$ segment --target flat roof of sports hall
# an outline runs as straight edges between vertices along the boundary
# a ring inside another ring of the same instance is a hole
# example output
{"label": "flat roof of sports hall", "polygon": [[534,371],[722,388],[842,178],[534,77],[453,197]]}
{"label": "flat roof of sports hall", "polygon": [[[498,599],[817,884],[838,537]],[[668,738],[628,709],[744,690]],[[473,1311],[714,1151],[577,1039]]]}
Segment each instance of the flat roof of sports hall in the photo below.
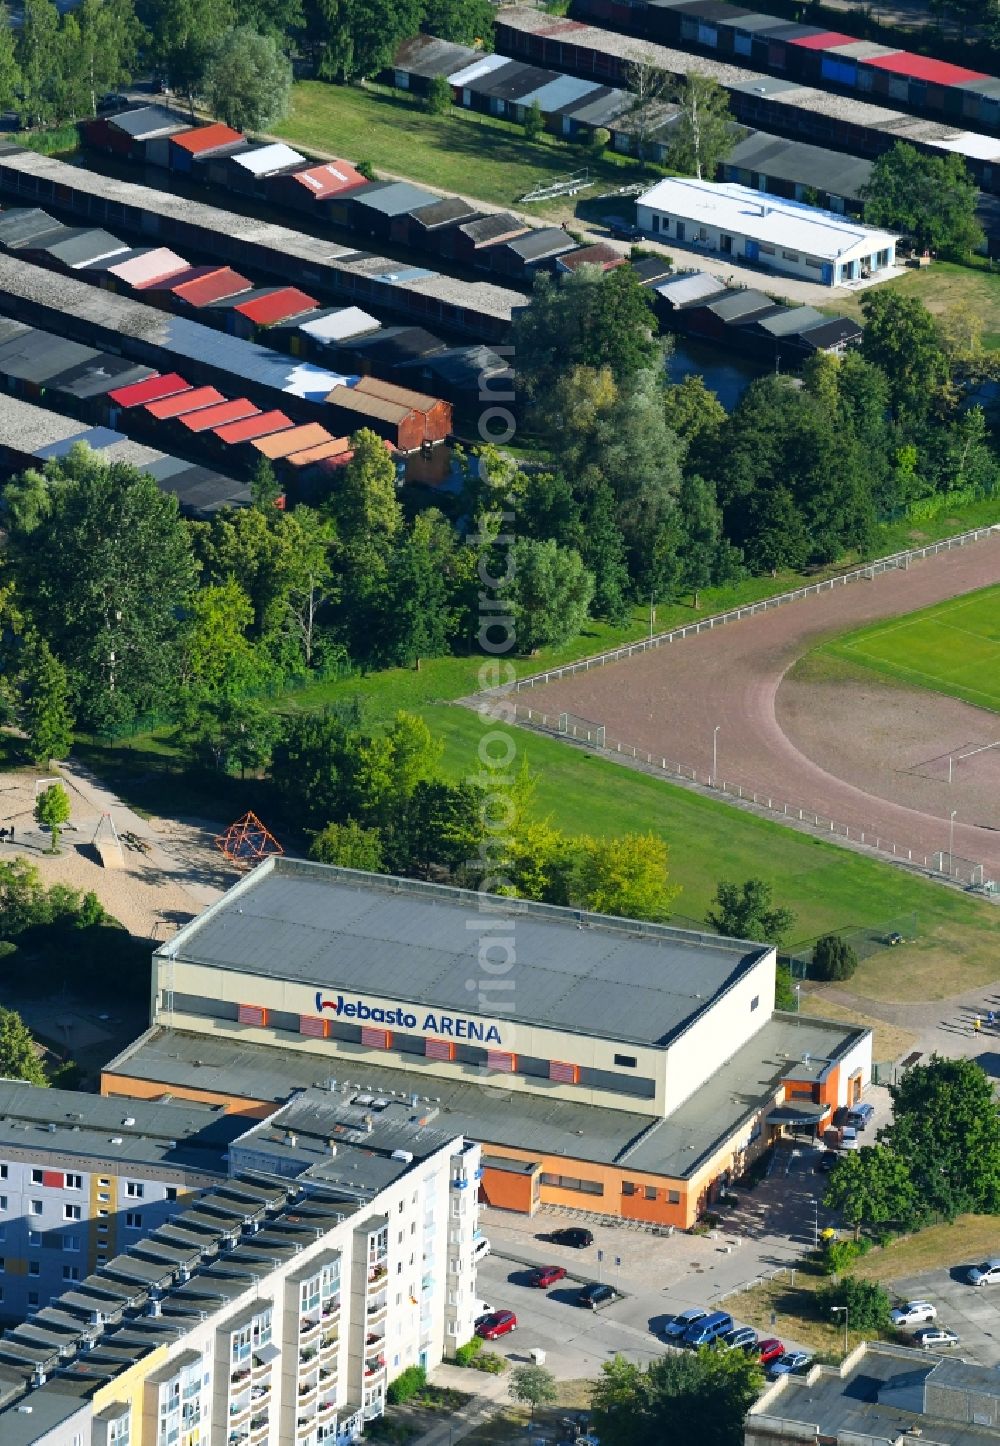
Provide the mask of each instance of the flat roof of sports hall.
{"label": "flat roof of sports hall", "polygon": [[497,919],[509,920],[515,944],[513,1005],[504,1003],[504,991],[491,990],[490,1017],[661,1047],[693,1021],[765,956],[770,946],[425,883],[284,858],[270,858],[156,951],[159,957],[218,968],[450,1010],[470,1007],[469,981],[480,978],[479,949],[482,935],[500,936]]}

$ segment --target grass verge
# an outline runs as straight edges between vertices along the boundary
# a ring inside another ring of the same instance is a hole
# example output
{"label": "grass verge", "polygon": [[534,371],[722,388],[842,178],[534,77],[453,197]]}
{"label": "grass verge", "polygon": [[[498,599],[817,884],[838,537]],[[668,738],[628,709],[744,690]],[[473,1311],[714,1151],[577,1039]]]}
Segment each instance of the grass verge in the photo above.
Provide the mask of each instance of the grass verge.
{"label": "grass verge", "polygon": [[[510,205],[533,188],[563,179],[587,167],[595,189],[615,188],[648,174],[635,160],[608,152],[597,160],[550,134],[529,143],[519,125],[455,106],[443,116],[430,115],[415,96],[373,83],[358,88],[305,80],[294,86],[291,112],[275,131],[291,143],[356,161],[367,160],[377,169],[502,206]],[[563,199],[531,206],[541,215],[573,214],[573,202]]]}
{"label": "grass verge", "polygon": [[[926,268],[909,270],[902,276],[882,284],[906,295],[916,297],[935,315],[956,311],[976,316],[981,320],[983,345],[991,350],[1000,347],[1000,274],[982,266],[968,266],[940,261]],[[860,318],[863,293],[854,292],[839,296],[831,311]]]}
{"label": "grass verge", "polygon": [[[865,959],[850,984],[851,993],[863,997],[903,1000],[945,997],[995,975],[995,911],[985,901],[945,890],[920,877],[706,797],[526,730],[515,730],[518,759],[524,758],[536,780],[535,810],[568,832],[614,835],[637,830],[654,830],[669,844],[671,877],[684,888],[676,907],[685,916],[703,920],[720,878],[762,877],[773,886],[776,899],[795,913],[794,939],[809,939],[831,930],[881,924],[911,912],[917,916],[918,941]],[[485,725],[464,707],[434,705],[421,709],[433,732],[444,744],[443,769],[453,778],[462,778],[477,771],[477,745]]]}
{"label": "grass verge", "polygon": [[968,1214],[957,1217],[955,1221],[931,1226],[911,1236],[902,1237],[861,1257],[852,1267],[852,1273],[859,1278],[878,1281],[885,1284],[927,1271],[965,1264],[972,1265],[996,1252],[997,1220],[996,1216]]}
{"label": "grass verge", "polygon": [[825,659],[831,658],[900,683],[953,696],[978,707],[1000,712],[1000,586],[991,587],[841,635],[814,650]]}
{"label": "grass verge", "polygon": [[[888,1063],[901,1058],[912,1050],[918,1037],[910,1031],[872,1015],[860,1007],[851,1007],[829,997],[829,990],[821,985],[811,985],[803,992],[802,1001],[803,1011],[818,1017],[844,1021],[873,1031],[873,1059],[880,1063]],[[840,989],[844,986],[834,986]]]}

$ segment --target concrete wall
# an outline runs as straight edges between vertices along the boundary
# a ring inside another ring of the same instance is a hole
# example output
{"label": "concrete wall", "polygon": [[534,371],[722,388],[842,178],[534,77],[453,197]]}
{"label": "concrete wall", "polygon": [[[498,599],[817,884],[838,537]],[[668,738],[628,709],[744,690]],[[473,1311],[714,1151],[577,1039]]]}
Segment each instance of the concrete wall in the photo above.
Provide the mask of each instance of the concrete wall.
{"label": "concrete wall", "polygon": [[775,990],[776,952],[772,949],[716,1002],[709,1013],[698,1019],[668,1048],[666,1078],[666,1110],[668,1114],[696,1092],[708,1079],[770,1020],[774,1005]]}

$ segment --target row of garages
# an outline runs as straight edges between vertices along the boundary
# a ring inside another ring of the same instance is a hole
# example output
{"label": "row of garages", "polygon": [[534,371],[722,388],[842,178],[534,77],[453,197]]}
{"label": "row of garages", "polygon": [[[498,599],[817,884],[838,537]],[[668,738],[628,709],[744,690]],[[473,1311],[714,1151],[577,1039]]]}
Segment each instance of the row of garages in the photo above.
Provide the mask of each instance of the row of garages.
{"label": "row of garages", "polygon": [[635,94],[627,89],[569,75],[493,53],[447,43],[431,36],[419,35],[402,44],[387,75],[398,88],[425,95],[431,80],[444,78],[451,89],[453,101],[466,108],[521,124],[536,106],[549,130],[569,141],[583,141],[597,129],[608,130],[612,147],[623,154],[635,153],[640,137],[646,157],[658,161],[665,160],[670,127],[679,114],[678,107],[661,98],[638,102]]}
{"label": "row of garages", "polygon": [[[507,212],[488,212],[457,196],[444,197],[407,181],[368,181],[346,160],[314,165],[283,143],[254,143],[221,123],[193,127],[176,113],[162,106],[148,106],[84,124],[82,131],[86,145],[147,166],[147,176],[178,174],[192,183],[236,197],[248,197],[277,208],[306,215],[313,226],[349,232],[361,240],[419,251],[456,268],[482,271],[527,286],[537,270],[570,269],[583,263],[577,253],[584,250],[562,228],[536,227]],[[468,290],[472,300],[480,283],[455,281],[428,269],[364,255],[365,263],[375,260],[385,268],[381,277],[396,289],[384,302],[391,310],[401,291],[437,279]],[[494,307],[480,329],[481,340],[497,339]],[[346,249],[335,259],[350,268],[352,253]],[[408,294],[412,316],[425,315]],[[587,88],[586,83],[563,77],[569,85]],[[440,42],[419,36],[435,48]]]}
{"label": "row of garages", "polygon": [[890,108],[882,98],[839,94],[791,76],[754,68],[739,55],[697,54],[645,37],[649,9],[628,7],[627,15],[598,13],[599,0],[578,0],[575,9],[595,23],[552,16],[541,10],[509,5],[497,12],[496,45],[515,58],[610,84],[627,85],[638,62],[680,79],[692,73],[708,76],[727,89],[734,118],[742,124],[767,133],[869,159],[877,157],[902,140],[929,154],[948,150],[961,155],[982,188],[1000,192],[1000,140],[980,131],[971,131],[960,117],[950,122]]}
{"label": "row of garages", "polygon": [[[374,413],[356,425],[371,425],[404,453],[444,439],[452,428],[451,404],[434,396],[423,396],[419,412],[412,404],[416,367],[433,378],[432,358],[446,352],[452,369],[445,379],[456,390],[455,364],[469,348],[448,348],[442,339],[418,327],[381,327],[375,317],[357,307],[325,308],[312,296],[293,286],[255,287],[250,279],[225,263],[194,265],[167,246],[134,247],[100,227],[67,227],[39,207],[0,211],[0,252],[64,273],[71,273],[109,292],[141,299],[144,303],[208,325],[244,342],[264,342],[322,369],[314,374],[306,367],[297,376],[311,395],[329,400],[336,388],[356,390],[359,375],[409,383],[398,422]],[[260,357],[241,346],[234,350],[246,377],[260,377]],[[502,371],[505,365],[495,353],[472,348],[480,373]],[[357,403],[345,393],[336,401],[340,410]],[[387,386],[383,401],[391,400],[393,387]],[[263,365],[269,376],[273,368],[267,360]]]}
{"label": "row of garages", "polygon": [[860,341],[863,327],[851,318],[827,315],[810,306],[791,307],[773,302],[772,298],[753,288],[729,288],[720,278],[700,271],[689,271],[660,282],[653,287],[655,308],[665,327],[703,341],[715,343],[795,366],[818,352],[840,354]]}
{"label": "row of garages", "polygon": [[[5,388],[0,394],[0,467],[5,475],[62,458],[74,447],[84,443],[107,463],[131,464],[152,476],[162,491],[176,497],[183,513],[194,518],[206,518],[225,507],[243,507],[251,501],[247,485],[212,466],[185,460],[140,441],[109,425],[84,421],[84,415],[101,415],[103,398],[118,387],[140,384],[153,370],[34,329],[11,320],[0,320],[0,372]],[[23,399],[43,396],[48,404],[62,405],[68,415]]]}
{"label": "row of garages", "polygon": [[895,103],[922,117],[973,124],[995,135],[1000,129],[1000,79],[968,68],[814,25],[798,23],[717,0],[640,0],[626,5],[619,0],[575,0],[574,12],[585,18],[633,31],[659,43],[694,49],[811,85],[843,91],[860,98]]}

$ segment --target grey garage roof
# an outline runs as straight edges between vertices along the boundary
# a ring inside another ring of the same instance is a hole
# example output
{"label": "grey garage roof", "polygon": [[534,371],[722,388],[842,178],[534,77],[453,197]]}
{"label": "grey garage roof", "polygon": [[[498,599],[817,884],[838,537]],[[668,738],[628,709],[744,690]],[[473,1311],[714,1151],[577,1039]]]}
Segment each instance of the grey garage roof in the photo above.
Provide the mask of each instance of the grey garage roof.
{"label": "grey garage roof", "polygon": [[742,139],[726,157],[725,165],[765,175],[769,178],[813,187],[838,196],[856,198],[871,178],[872,162],[799,142],[789,141],[757,131]]}
{"label": "grey garage roof", "polygon": [[[285,859],[270,859],[162,947],[161,955],[233,971],[306,983],[317,989],[353,990],[434,1008],[463,1011],[469,1007],[467,980],[476,977],[483,899],[478,893]],[[764,946],[525,902],[489,898],[491,928],[499,915],[517,923],[517,1009],[496,1005],[491,1015],[561,1029],[592,1033],[598,1021],[603,1035],[637,1043],[662,1044],[685,1027],[762,957]]]}

